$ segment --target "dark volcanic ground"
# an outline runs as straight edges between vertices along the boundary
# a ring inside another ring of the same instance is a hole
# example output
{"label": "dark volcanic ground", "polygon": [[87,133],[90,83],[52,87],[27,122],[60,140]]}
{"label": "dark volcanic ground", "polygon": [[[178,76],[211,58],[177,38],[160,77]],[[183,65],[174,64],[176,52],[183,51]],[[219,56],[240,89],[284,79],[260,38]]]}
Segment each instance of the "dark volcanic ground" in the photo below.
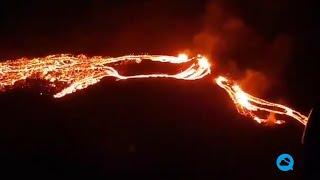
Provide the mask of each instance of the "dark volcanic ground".
{"label": "dark volcanic ground", "polygon": [[[262,126],[249,119],[238,114],[227,94],[212,83],[212,77],[196,81],[181,81],[169,79],[152,79],[121,81],[106,79],[98,84],[60,99],[55,99],[48,95],[39,96],[39,90],[30,88],[13,90],[0,94],[0,112],[1,116],[0,127],[0,163],[4,172],[11,176],[38,177],[44,178],[53,177],[85,177],[89,178],[98,177],[113,177],[117,175],[155,176],[164,175],[216,179],[214,178],[273,179],[299,179],[302,173],[301,142],[303,127],[295,121],[290,121],[284,125],[272,127]],[[294,171],[289,173],[280,172],[276,167],[275,162],[276,157],[282,153],[291,153],[295,159]]]}

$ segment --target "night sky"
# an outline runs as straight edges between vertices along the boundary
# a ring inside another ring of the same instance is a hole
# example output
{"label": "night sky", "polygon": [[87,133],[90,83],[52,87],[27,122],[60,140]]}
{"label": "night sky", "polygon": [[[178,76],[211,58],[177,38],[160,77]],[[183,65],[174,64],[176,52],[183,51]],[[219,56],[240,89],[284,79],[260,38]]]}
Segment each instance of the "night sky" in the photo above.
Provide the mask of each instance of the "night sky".
{"label": "night sky", "polygon": [[[318,94],[320,78],[318,71],[319,63],[319,26],[316,22],[316,5],[313,1],[265,0],[223,0],[211,1],[197,0],[172,1],[168,0],[112,1],[93,0],[89,1],[0,1],[0,61],[24,57],[38,57],[62,53],[109,56],[119,56],[127,54],[157,54],[176,55],[181,52],[200,53],[209,57],[213,67],[213,74],[196,81],[183,81],[168,79],[145,79],[122,81],[116,81],[112,78],[103,79],[100,83],[60,99],[54,99],[44,86],[45,82],[29,80],[24,88],[17,88],[0,94],[0,155],[1,175],[48,178],[77,177],[96,178],[112,178],[116,176],[143,177],[153,178],[158,177],[209,179],[303,179],[305,175],[301,138],[305,127],[290,118],[286,124],[272,127],[260,125],[250,119],[238,114],[228,95],[211,81],[219,74],[226,75],[236,80],[249,92],[274,102],[283,103],[307,115],[320,99]],[[282,153],[291,153],[295,159],[294,171],[286,173],[278,170],[275,164],[276,157]]]}

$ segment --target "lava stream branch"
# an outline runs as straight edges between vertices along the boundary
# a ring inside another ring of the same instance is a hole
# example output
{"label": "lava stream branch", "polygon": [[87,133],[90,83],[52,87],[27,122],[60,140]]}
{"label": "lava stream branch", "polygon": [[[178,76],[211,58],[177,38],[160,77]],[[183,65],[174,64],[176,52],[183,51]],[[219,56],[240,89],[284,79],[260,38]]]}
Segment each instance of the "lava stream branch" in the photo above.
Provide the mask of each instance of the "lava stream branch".
{"label": "lava stream branch", "polygon": [[[254,113],[260,111],[282,115],[286,115],[291,117],[297,120],[304,125],[306,125],[308,118],[300,113],[283,105],[269,102],[259,98],[253,96],[243,91],[238,85],[222,76],[219,76],[219,77],[215,79],[215,82],[228,93],[231,98],[236,106],[237,109],[239,113],[248,116],[252,117],[253,119],[259,123],[269,122],[268,121],[268,119],[264,119],[258,116],[258,115]],[[277,124],[281,124],[285,121],[279,120],[275,120],[274,124],[275,123]]]}

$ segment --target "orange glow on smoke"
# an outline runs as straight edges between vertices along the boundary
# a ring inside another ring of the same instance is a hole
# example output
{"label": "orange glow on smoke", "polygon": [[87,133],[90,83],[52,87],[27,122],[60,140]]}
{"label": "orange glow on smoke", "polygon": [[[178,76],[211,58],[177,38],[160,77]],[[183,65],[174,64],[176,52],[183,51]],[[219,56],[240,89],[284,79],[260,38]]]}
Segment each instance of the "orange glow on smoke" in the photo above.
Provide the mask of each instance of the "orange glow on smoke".
{"label": "orange glow on smoke", "polygon": [[[14,86],[16,82],[28,79],[39,79],[49,81],[55,88],[58,83],[63,85],[60,91],[53,96],[56,98],[60,98],[68,94],[74,93],[78,90],[84,89],[91,85],[98,83],[102,79],[106,77],[114,77],[120,80],[143,78],[171,78],[183,80],[195,80],[200,79],[211,73],[211,66],[207,58],[201,55],[196,57],[190,58],[185,54],[181,54],[177,56],[155,55],[129,55],[118,57],[102,57],[98,56],[92,57],[87,57],[83,55],[75,56],[64,54],[59,55],[52,55],[42,58],[26,59],[26,58],[10,61],[0,62],[0,91],[4,91]],[[281,124],[285,121],[275,119],[275,115],[287,115],[297,120],[304,125],[306,125],[307,117],[298,112],[291,109],[283,105],[269,102],[251,95],[245,92],[235,83],[222,76],[220,76],[214,80],[216,84],[227,92],[233,101],[239,113],[250,117],[259,123],[276,124]],[[179,64],[186,63],[191,65],[182,71],[175,74],[167,74],[163,73],[157,74],[140,74],[127,76],[119,74],[116,67],[121,65],[126,62],[140,63],[142,61],[151,61],[161,63]],[[259,117],[259,112],[265,112],[270,114],[265,118]]]}

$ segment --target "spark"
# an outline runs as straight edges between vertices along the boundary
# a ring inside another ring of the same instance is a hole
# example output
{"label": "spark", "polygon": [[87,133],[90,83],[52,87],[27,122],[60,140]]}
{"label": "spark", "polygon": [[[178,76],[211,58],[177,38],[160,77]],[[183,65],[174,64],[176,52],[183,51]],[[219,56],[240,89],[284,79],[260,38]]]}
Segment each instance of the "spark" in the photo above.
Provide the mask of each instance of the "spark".
{"label": "spark", "polygon": [[[283,105],[269,102],[259,98],[253,96],[243,91],[238,85],[233,82],[222,76],[215,79],[216,84],[222,88],[227,92],[234,103],[239,113],[252,118],[259,123],[270,123],[271,120],[276,124],[281,124],[285,122],[282,120],[275,120],[274,116],[275,114],[282,115],[286,115],[291,117],[297,120],[304,125],[306,125],[308,118],[304,115],[290,108]],[[267,119],[262,118],[258,115],[257,115],[259,111],[270,113]]]}
{"label": "spark", "polygon": [[188,59],[188,55],[186,54],[182,54],[184,53],[178,55],[178,59],[182,61],[187,61]]}
{"label": "spark", "polygon": [[[191,59],[185,54],[181,54],[178,56],[150,55],[129,55],[113,58],[112,57],[104,58],[99,56],[89,57],[82,55],[75,56],[67,54],[63,54],[59,55],[52,55],[42,58],[28,59],[24,58],[12,61],[8,61],[0,63],[0,90],[4,90],[13,86],[16,82],[28,79],[40,79],[48,81],[53,84],[62,83],[67,86],[53,96],[56,98],[60,98],[66,95],[88,87],[89,86],[97,83],[102,79],[106,77],[114,77],[120,80],[143,78],[172,78],[184,80],[194,80],[202,78],[211,72],[210,64],[206,58],[200,55]],[[162,73],[158,74],[145,74],[126,76],[119,73],[114,66],[120,63],[127,62],[132,62],[139,63],[144,60],[162,63],[179,64],[193,62],[190,66],[181,72],[174,74],[166,74]]]}

